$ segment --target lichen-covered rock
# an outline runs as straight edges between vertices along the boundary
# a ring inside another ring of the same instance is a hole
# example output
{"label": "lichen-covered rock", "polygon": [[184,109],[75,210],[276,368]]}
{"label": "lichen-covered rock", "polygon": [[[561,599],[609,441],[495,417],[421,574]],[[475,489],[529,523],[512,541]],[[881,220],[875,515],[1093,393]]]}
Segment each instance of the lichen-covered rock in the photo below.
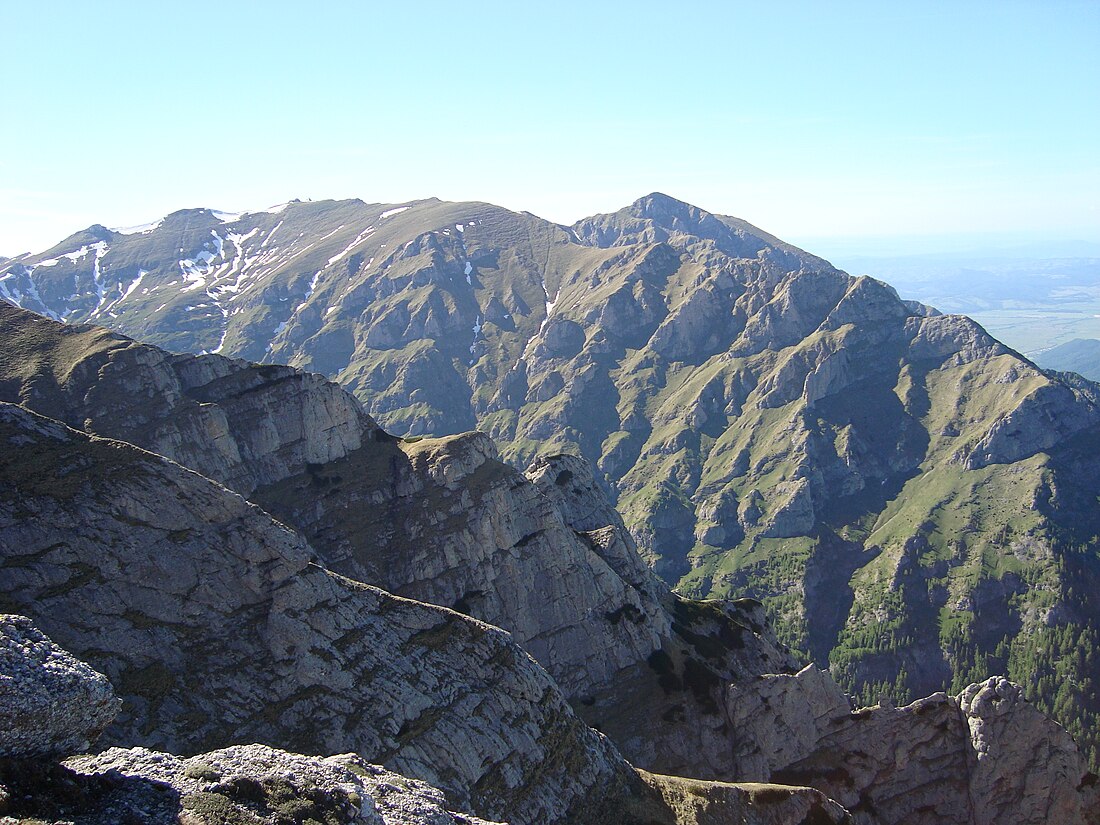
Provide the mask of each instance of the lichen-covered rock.
{"label": "lichen-covered rock", "polygon": [[302,756],[261,745],[236,746],[186,758],[142,748],[113,748],[97,755],[70,758],[60,766],[42,760],[0,765],[0,781],[11,790],[7,809],[0,808],[0,823],[34,822],[74,822],[80,825],[118,825],[123,822],[145,825],[494,825],[479,818],[450,811],[441,790],[369,763],[352,754],[329,757]]}
{"label": "lichen-covered rock", "polygon": [[106,678],[56,645],[22,615],[0,615],[0,758],[44,758],[65,756],[88,749],[115,717],[121,705]]}
{"label": "lichen-covered rock", "polygon": [[313,821],[338,825],[493,825],[484,820],[449,810],[442,792],[428,784],[373,765],[353,754],[314,758],[255,744],[223,749],[186,758],[139,748],[126,749],[112,748],[98,755],[69,759],[65,766],[82,776],[95,777],[112,772],[131,779],[163,783],[178,793],[180,825],[219,825],[235,814],[245,822],[268,821],[277,823]]}

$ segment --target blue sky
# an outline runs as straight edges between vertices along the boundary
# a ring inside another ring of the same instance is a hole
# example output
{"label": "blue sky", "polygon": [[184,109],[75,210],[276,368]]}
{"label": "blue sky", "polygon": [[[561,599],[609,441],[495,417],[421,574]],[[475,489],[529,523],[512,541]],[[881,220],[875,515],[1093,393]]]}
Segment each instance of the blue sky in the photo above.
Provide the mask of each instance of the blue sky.
{"label": "blue sky", "polygon": [[355,197],[386,202],[431,197],[486,200],[563,222],[624,205],[655,189],[717,212],[737,215],[795,243],[823,239],[981,235],[1100,239],[1100,2],[897,3],[346,2],[124,3],[104,2],[1,3],[5,47],[0,72],[0,255],[40,249],[91,223],[135,225],[189,205],[241,210],[299,198]]}

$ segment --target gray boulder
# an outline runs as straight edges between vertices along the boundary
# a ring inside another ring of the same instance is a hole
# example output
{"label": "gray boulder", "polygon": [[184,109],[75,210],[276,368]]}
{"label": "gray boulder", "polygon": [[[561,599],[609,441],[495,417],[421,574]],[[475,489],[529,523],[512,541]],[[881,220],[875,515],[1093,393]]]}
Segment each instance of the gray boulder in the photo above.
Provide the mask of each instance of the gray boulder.
{"label": "gray boulder", "polygon": [[38,630],[30,620],[23,616],[2,614],[0,618],[0,757],[19,758],[61,757],[85,751],[114,719],[121,705],[106,677],[64,651]]}

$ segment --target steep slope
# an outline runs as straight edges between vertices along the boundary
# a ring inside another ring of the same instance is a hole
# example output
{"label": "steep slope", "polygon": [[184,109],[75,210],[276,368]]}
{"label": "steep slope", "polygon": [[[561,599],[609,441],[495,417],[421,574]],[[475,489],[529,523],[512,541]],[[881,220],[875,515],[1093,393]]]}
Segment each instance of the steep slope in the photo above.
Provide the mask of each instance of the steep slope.
{"label": "steep slope", "polygon": [[0,400],[16,401],[94,433],[127,440],[165,455],[233,488],[304,533],[329,569],[404,596],[454,608],[507,629],[554,677],[586,719],[619,741],[629,757],[651,770],[710,778],[736,778],[742,767],[731,757],[733,733],[719,705],[726,685],[752,681],[759,673],[791,670],[795,662],[774,643],[756,603],[694,603],[675,597],[642,562],[631,537],[583,462],[570,456],[540,461],[529,480],[498,459],[494,445],[482,434],[408,441],[388,437],[338,387],[286,367],[250,365],[216,356],[174,356],[94,327],[70,327],[0,304],[0,333],[9,346],[0,361]]}
{"label": "steep slope", "polygon": [[5,448],[0,470],[0,539],[4,610],[29,615],[46,634],[111,678],[124,700],[123,710],[104,736],[105,743],[141,744],[185,753],[256,740],[306,753],[354,752],[436,785],[463,807],[518,822],[621,820],[625,797],[640,795],[641,784],[608,742],[578,721],[551,679],[501,631],[449,611],[405,600],[329,572],[311,561],[310,547],[259,509],[207,479],[125,443],[91,438],[11,404],[0,405],[0,438]]}
{"label": "steep slope", "polygon": [[[23,303],[70,319],[92,317],[123,253],[149,274],[116,307],[95,317],[163,343],[275,359],[323,372],[349,388],[382,423],[398,432],[440,435],[479,426],[501,444],[503,459],[523,465],[539,454],[578,452],[598,467],[648,563],[689,596],[750,595],[764,600],[782,638],[832,668],[844,685],[870,701],[887,688],[902,698],[950,689],[1002,669],[1095,748],[1097,603],[1093,594],[1099,566],[1091,542],[1100,532],[1094,455],[1100,411],[1090,386],[1040,371],[966,319],[901,301],[888,286],[868,278],[853,278],[747,224],[653,194],[612,215],[596,216],[566,228],[483,204],[414,203],[404,210],[353,203],[292,204],[277,215],[246,216],[226,224],[210,212],[188,218],[196,234],[186,235],[172,216],[157,230],[123,239],[84,235],[45,254],[8,262],[0,272],[0,288]],[[191,310],[185,321],[161,308],[126,317],[120,310],[145,288],[179,292],[201,244],[210,245],[202,289],[248,272],[236,292],[211,289],[220,303]],[[185,235],[169,259],[147,252]],[[128,269],[113,288],[121,298],[131,283]],[[219,239],[253,233],[240,249]],[[261,267],[248,262],[262,250],[275,257]]]}
{"label": "steep slope", "polygon": [[[14,423],[0,467],[0,548],[4,549],[3,607],[38,611],[86,647],[88,656],[120,671],[130,710],[120,735],[157,741],[198,738],[205,749],[236,738],[295,743],[301,750],[331,752],[381,726],[398,740],[381,757],[447,788],[455,805],[527,822],[533,805],[543,805],[540,816],[646,823],[836,821],[843,812],[819,794],[791,787],[716,784],[634,774],[612,753],[604,767],[620,778],[591,800],[569,807],[570,789],[591,779],[593,743],[566,734],[562,746],[582,749],[543,781],[544,738],[534,754],[509,750],[525,744],[522,705],[538,692],[523,688],[519,710],[483,699],[470,719],[464,690],[512,690],[508,678],[517,661],[498,650],[474,650],[494,663],[487,673],[470,648],[462,617],[412,602],[388,603],[389,596],[305,563],[309,548],[227,490],[162,459],[119,442],[91,439],[16,407],[0,409]],[[1089,799],[1076,751],[1067,736],[1020,702],[1018,688],[998,686],[993,715],[1004,719],[986,730],[957,713],[987,718],[969,694],[932,717],[882,710],[870,752],[862,719],[827,675],[809,666],[797,674],[722,675],[722,667],[745,667],[763,629],[751,626],[762,618],[751,606],[672,601],[672,633],[645,663],[617,673],[612,684],[579,705],[642,759],[684,758],[685,747],[696,746],[695,765],[713,758],[708,768],[759,781],[798,774],[800,781],[850,796],[861,823],[940,822],[944,811],[971,811],[983,823],[1004,810],[1024,810],[1018,822],[1041,823],[1054,811],[1063,822],[1079,822]],[[528,482],[624,581],[644,582],[650,576],[583,461],[567,456],[536,461]],[[462,450],[431,462],[459,501],[477,501],[476,472],[488,457],[470,462]],[[371,612],[352,606],[351,631],[339,637],[349,604],[317,585],[327,581],[380,599]],[[526,791],[501,791],[492,761],[503,750],[507,763],[527,766]],[[986,752],[1013,766],[1005,776],[973,768]],[[543,692],[532,728],[556,724],[554,716]],[[299,548],[297,559],[271,558],[281,540]],[[624,609],[613,625],[650,619]],[[92,330],[60,331],[59,338],[80,338]],[[502,744],[496,725],[504,723],[512,732]],[[134,378],[124,370],[112,370],[113,381]],[[323,499],[324,484],[301,499]],[[322,478],[339,460],[314,470]],[[417,707],[416,697],[426,691],[429,705]],[[417,609],[436,614],[413,622]],[[39,319],[38,331],[59,328]],[[469,789],[470,776],[489,770]],[[449,551],[470,551],[458,542]]]}
{"label": "steep slope", "polygon": [[[56,645],[23,616],[0,614],[0,711],[6,723],[0,731],[0,817],[4,822],[51,823],[58,825],[178,825],[491,825],[476,817],[451,812],[444,794],[426,783],[391,772],[349,753],[329,757],[297,755],[260,744],[239,745],[187,757],[141,748],[112,748],[97,754],[72,756],[74,748],[84,751],[114,717],[120,705],[107,679]],[[616,820],[649,825],[705,825],[716,820],[769,825],[807,820],[824,823],[848,822],[846,811],[814,789],[793,787],[707,783],[641,773],[635,783],[640,793],[620,798]]]}

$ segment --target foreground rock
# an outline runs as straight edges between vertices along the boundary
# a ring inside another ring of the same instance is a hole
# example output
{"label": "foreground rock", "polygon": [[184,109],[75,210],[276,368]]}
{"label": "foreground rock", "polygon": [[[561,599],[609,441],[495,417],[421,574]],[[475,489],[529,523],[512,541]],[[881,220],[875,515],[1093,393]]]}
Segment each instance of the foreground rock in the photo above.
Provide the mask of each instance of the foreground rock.
{"label": "foreground rock", "polygon": [[11,796],[0,822],[25,821],[74,822],[80,825],[118,825],[125,822],[146,825],[369,825],[492,825],[476,817],[450,812],[440,790],[370,764],[352,754],[325,758],[301,756],[257,744],[229,748],[186,758],[140,748],[112,749],[95,756],[77,757],[57,766],[42,762],[0,766],[0,782]]}
{"label": "foreground rock", "polygon": [[17,615],[0,615],[0,759],[51,758],[82,752],[90,747],[118,713],[120,704],[105,677],[54,644],[25,617]]}
{"label": "foreground rock", "polygon": [[[250,740],[309,754],[349,752],[441,789],[451,807],[511,823],[585,823],[678,825],[681,821],[662,790],[635,772],[608,740],[578,720],[551,678],[500,630],[449,610],[403,599],[332,573],[312,562],[310,548],[296,535],[224,487],[132,445],[87,436],[16,406],[0,403],[0,543],[4,606],[30,615],[51,637],[107,674],[119,688],[123,710],[104,735],[105,743],[187,753]],[[91,786],[50,769],[44,775],[17,771],[11,783],[44,784],[53,794],[102,795],[119,779],[109,772]],[[194,791],[226,798],[206,799],[215,813],[241,801],[271,806],[284,792],[262,781]],[[779,800],[717,790],[709,806],[726,819],[753,815],[758,804],[771,811]],[[173,758],[117,755],[74,762],[81,771],[122,767],[101,758],[174,765]]]}

